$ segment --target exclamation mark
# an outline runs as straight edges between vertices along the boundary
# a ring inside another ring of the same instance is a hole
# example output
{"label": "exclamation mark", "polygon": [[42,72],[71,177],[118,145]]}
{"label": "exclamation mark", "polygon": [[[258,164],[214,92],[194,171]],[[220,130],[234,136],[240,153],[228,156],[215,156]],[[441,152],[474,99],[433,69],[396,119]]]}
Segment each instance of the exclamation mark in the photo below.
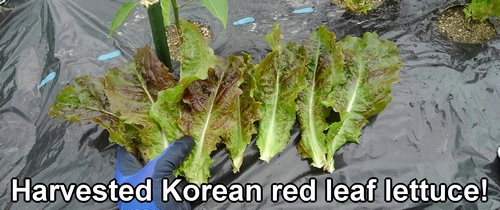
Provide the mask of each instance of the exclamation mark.
{"label": "exclamation mark", "polygon": [[482,199],[481,197],[482,202],[487,202],[488,200],[487,192],[488,180],[487,178],[483,178],[481,179],[482,193]]}

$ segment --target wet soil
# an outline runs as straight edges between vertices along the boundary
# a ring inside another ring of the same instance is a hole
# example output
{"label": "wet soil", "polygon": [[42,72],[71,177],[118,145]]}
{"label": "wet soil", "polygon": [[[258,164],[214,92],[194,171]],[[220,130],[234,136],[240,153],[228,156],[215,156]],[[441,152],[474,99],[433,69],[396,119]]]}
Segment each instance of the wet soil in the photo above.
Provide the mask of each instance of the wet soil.
{"label": "wet soil", "polygon": [[437,26],[442,34],[452,40],[456,42],[472,44],[482,44],[487,42],[491,40],[497,36],[496,30],[493,24],[488,20],[483,22],[479,21],[468,20],[464,19],[465,15],[463,11],[464,7],[462,6],[455,6],[457,7],[452,7],[444,11],[439,17],[437,21]]}
{"label": "wet soil", "polygon": [[[177,31],[175,24],[173,24],[167,27],[166,28],[166,34],[168,38],[169,52],[170,50],[171,59],[176,61],[180,61],[180,44],[181,44],[178,32]],[[203,37],[204,42],[207,43],[212,40],[213,36],[213,32],[209,26],[200,22],[194,21],[188,21],[195,24],[198,28],[200,32]]]}

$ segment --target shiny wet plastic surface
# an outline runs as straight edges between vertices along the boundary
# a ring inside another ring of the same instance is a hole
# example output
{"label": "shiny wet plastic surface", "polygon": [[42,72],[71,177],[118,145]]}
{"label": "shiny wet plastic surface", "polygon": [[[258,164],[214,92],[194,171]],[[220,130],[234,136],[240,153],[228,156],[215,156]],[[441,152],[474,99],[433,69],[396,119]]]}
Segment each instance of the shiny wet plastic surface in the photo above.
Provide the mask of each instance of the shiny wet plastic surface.
{"label": "shiny wet plastic surface", "polygon": [[[500,36],[485,45],[457,44],[443,38],[434,22],[441,11],[466,1],[434,0],[389,0],[367,16],[357,16],[331,5],[329,0],[278,0],[259,1],[235,0],[229,2],[229,18],[227,30],[205,9],[194,3],[181,10],[181,18],[208,23],[214,32],[214,39],[210,44],[218,55],[226,56],[244,51],[252,54],[256,62],[260,61],[270,48],[262,37],[272,30],[271,23],[279,23],[286,40],[303,41],[319,25],[324,25],[340,39],[348,35],[359,36],[368,31],[377,32],[381,37],[395,42],[400,50],[400,57],[405,63],[400,72],[401,82],[393,86],[393,100],[381,114],[370,119],[370,124],[363,129],[359,145],[347,144],[336,153],[336,171],[331,175],[309,166],[309,161],[301,159],[295,146],[300,136],[296,125],[286,149],[267,164],[259,160],[259,153],[253,141],[247,149],[241,172],[234,175],[226,151],[221,149],[214,153],[211,183],[259,183],[263,188],[263,201],[259,203],[219,203],[213,200],[203,203],[193,203],[194,209],[353,209],[358,206],[367,209],[399,209],[416,207],[430,209],[500,209],[500,164],[497,157],[497,149],[500,144]],[[106,183],[113,178],[116,146],[109,144],[107,132],[92,123],[70,123],[51,118],[47,112],[56,95],[76,77],[82,75],[103,75],[106,67],[120,66],[126,61],[131,60],[136,48],[152,43],[145,9],[136,9],[112,38],[106,38],[111,20],[123,1],[77,0],[68,1],[48,0],[10,1],[16,6],[0,24],[0,209],[114,209],[117,205],[111,202],[95,203],[64,202],[60,196],[54,203],[11,203],[11,178],[31,178],[32,183]],[[488,202],[426,203],[422,202],[384,203],[384,181],[389,176],[393,183],[408,183],[414,179],[437,183],[479,184],[481,178],[488,178]],[[375,203],[325,202],[325,180],[330,177],[334,184],[343,183],[349,186],[355,183],[365,183],[372,177],[378,178],[379,186],[375,192]],[[298,187],[312,178],[317,179],[317,201],[313,203],[279,201],[275,203],[270,200],[270,187],[272,183],[294,183]],[[97,57],[118,50],[122,51],[119,56],[101,61]],[[253,17],[255,22],[235,26],[231,23],[246,17]],[[295,14],[291,12],[306,7],[313,7],[314,13]],[[38,89],[40,82],[53,72],[56,76]]]}

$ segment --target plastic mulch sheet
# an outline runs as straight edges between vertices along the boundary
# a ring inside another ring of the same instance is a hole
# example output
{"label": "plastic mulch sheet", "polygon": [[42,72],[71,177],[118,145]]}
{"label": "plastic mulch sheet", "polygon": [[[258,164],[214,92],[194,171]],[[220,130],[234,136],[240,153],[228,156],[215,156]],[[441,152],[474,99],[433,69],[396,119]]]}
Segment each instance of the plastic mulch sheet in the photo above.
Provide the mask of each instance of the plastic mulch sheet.
{"label": "plastic mulch sheet", "polygon": [[[271,23],[279,23],[286,40],[303,41],[320,25],[324,25],[341,39],[348,35],[359,36],[368,31],[377,32],[381,37],[395,42],[400,50],[400,57],[405,63],[400,72],[401,81],[392,87],[393,99],[383,112],[370,119],[371,123],[363,129],[359,144],[346,144],[336,154],[336,170],[331,174],[309,167],[310,161],[301,159],[295,146],[300,136],[297,125],[292,132],[292,138],[283,152],[273,158],[269,164],[259,160],[259,154],[254,141],[248,147],[240,174],[233,174],[226,151],[221,149],[214,153],[215,162],[212,167],[211,183],[234,184],[259,183],[263,188],[263,202],[238,203],[209,201],[192,203],[194,209],[356,209],[496,209],[500,208],[500,165],[495,152],[500,143],[500,36],[483,45],[466,45],[452,42],[441,35],[436,26],[437,16],[448,7],[465,3],[465,1],[435,0],[387,0],[377,9],[365,16],[353,14],[331,4],[329,0],[290,0],[286,1],[270,0],[265,1],[229,0],[229,22],[227,30],[204,8],[195,2],[181,9],[181,18],[203,22],[211,26],[215,38],[210,44],[218,55],[226,56],[244,51],[252,54],[256,62],[264,58],[270,48],[263,37],[272,30]],[[39,203],[11,202],[11,182],[14,177],[22,180],[30,178],[32,183],[87,183],[91,185],[113,179],[115,164],[116,146],[108,143],[108,133],[93,123],[71,123],[51,118],[47,113],[57,94],[79,75],[103,76],[106,67],[120,66],[131,59],[136,49],[152,42],[146,12],[143,8],[135,9],[125,23],[112,38],[107,38],[111,20],[123,1],[81,0],[45,0],[19,1],[11,0],[15,8],[7,12],[8,16],[1,19],[0,34],[0,209],[115,209],[117,204],[111,202],[97,203],[93,202],[81,203],[74,199],[67,204],[59,195],[55,202]],[[487,190],[488,201],[469,202],[465,201],[440,203],[407,201],[386,203],[384,197],[385,181],[389,177],[393,184],[426,179],[428,183],[465,185],[471,182],[481,187],[481,178],[488,178]],[[374,202],[327,202],[326,179],[331,178],[332,185],[343,183],[350,186],[356,183],[365,184],[371,178],[379,178]],[[316,179],[316,202],[306,203],[300,200],[290,203],[281,198],[278,202],[272,202],[270,188],[273,183],[294,184],[298,186],[309,182],[312,177]],[[247,17],[254,17],[256,22],[234,26],[232,22]],[[101,55],[116,51],[122,52],[119,56],[107,59],[98,59]],[[296,14],[291,11],[312,6],[313,13]]]}

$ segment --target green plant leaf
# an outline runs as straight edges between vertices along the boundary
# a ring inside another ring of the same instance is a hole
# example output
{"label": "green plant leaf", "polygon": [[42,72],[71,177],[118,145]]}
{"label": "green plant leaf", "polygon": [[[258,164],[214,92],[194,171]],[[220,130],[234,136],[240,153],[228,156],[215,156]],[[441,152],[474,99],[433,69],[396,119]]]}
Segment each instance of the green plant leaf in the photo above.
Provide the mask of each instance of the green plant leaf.
{"label": "green plant leaf", "polygon": [[140,143],[138,145],[138,151],[140,152],[141,156],[145,163],[149,162],[150,160],[155,158],[159,156],[169,145],[172,140],[172,142],[175,140],[168,139],[163,131],[160,127],[157,122],[149,118],[145,118],[140,121],[136,122],[136,124],[139,124],[142,128],[139,135],[140,139]]}
{"label": "green plant leaf", "polygon": [[201,5],[205,7],[217,18],[222,22],[224,29],[226,29],[227,25],[228,13],[228,9],[227,0],[200,0]]}
{"label": "green plant leaf", "polygon": [[[290,139],[290,132],[296,119],[296,104],[294,100],[297,98],[297,94],[305,87],[305,75],[307,71],[306,65],[310,59],[304,47],[301,46],[294,42],[289,42],[279,48],[274,50],[267,55],[267,57],[258,64],[255,70],[254,76],[257,82],[255,93],[256,100],[262,103],[260,110],[262,114],[262,119],[259,123],[258,137],[256,143],[260,151],[260,158],[267,162],[276,154],[284,149],[287,143]],[[279,43],[279,36],[274,36],[268,35],[268,37],[273,37],[276,39],[268,40],[271,43]],[[280,34],[279,31],[274,31],[270,34]],[[279,26],[274,29],[279,30]]]}
{"label": "green plant leaf", "polygon": [[490,17],[497,15],[500,20],[500,0],[472,0],[472,2],[465,5],[467,7],[463,10],[465,14],[465,19],[469,19],[470,18],[473,20],[484,21]]}
{"label": "green plant leaf", "polygon": [[161,2],[162,14],[165,26],[170,26],[170,11],[171,1],[169,0],[161,0]]}
{"label": "green plant leaf", "polygon": [[136,154],[138,152],[136,142],[139,138],[139,131],[132,126],[121,121],[117,115],[111,111],[109,102],[104,92],[104,79],[87,76],[82,76],[75,78],[75,83],[65,88],[57,95],[56,99],[57,103],[51,105],[51,107],[48,113],[53,117],[74,122],[80,122],[84,121],[93,122],[100,125],[110,133],[110,141],[118,144],[124,146],[127,150]]}
{"label": "green plant leaf", "polygon": [[214,68],[217,64],[218,60],[214,53],[213,49],[209,45],[203,41],[203,38],[196,25],[185,20],[182,20],[182,29],[184,40],[180,48],[181,57],[181,61],[180,84],[187,86],[192,82],[198,79],[206,79],[208,75],[207,72],[209,69]]}
{"label": "green plant leaf", "polygon": [[399,58],[399,54],[397,46],[392,42],[385,40],[381,41],[377,34],[366,32],[362,38],[348,36],[339,42],[343,51],[345,62],[344,74],[347,80],[346,83],[334,86],[333,90],[325,100],[324,104],[332,108],[340,114],[341,121],[336,123],[332,124],[327,134],[327,163],[324,169],[329,172],[334,172],[334,154],[341,146],[347,142],[359,143],[358,137],[361,135],[361,130],[368,122],[368,118],[381,112],[392,99],[391,92],[391,86],[395,83],[399,82],[399,71],[403,63]]}
{"label": "green plant leaf", "polygon": [[149,110],[151,105],[154,101],[148,90],[143,77],[137,70],[135,63],[125,63],[123,68],[114,67],[112,68],[108,68],[105,75],[105,92],[109,99],[110,103],[110,108],[114,113],[118,113],[120,118],[125,122],[131,124],[140,121],[148,116]]}
{"label": "green plant leaf", "polygon": [[131,12],[139,3],[140,2],[125,2],[119,9],[115,15],[112,21],[111,26],[110,33],[108,34],[108,38],[110,38],[116,29],[124,22]]}
{"label": "green plant leaf", "polygon": [[[165,66],[151,51],[151,47],[147,46],[139,49],[134,56],[135,63],[126,63],[122,69],[116,67],[108,69],[105,75],[105,86],[104,91],[110,102],[110,110],[118,115],[118,117],[126,123],[137,125],[145,129],[140,132],[143,157],[146,162],[156,157],[168,146],[169,140],[156,121],[150,118],[150,112],[152,105],[156,103],[158,98],[158,92],[168,89],[173,88],[176,84],[174,76]],[[148,145],[155,145],[154,147],[146,146]],[[144,147],[148,148],[147,151]]]}
{"label": "green plant leaf", "polygon": [[251,62],[251,58],[248,54],[243,54],[245,60],[238,59],[233,56],[229,57],[230,61],[235,67],[240,66],[243,68],[243,82],[240,86],[243,92],[236,100],[237,107],[236,111],[232,113],[232,117],[236,120],[236,125],[230,128],[228,133],[221,136],[231,159],[233,162],[232,166],[234,173],[239,172],[240,166],[242,165],[244,152],[252,138],[252,135],[257,133],[253,123],[261,118],[260,107],[260,103],[255,101],[253,97],[254,90],[256,87],[256,82],[252,74],[254,66]]}
{"label": "green plant leaf", "polygon": [[279,41],[280,40],[284,37],[283,36],[280,30],[280,26],[276,24],[272,24],[273,30],[271,33],[265,35],[264,38],[269,44],[271,46],[272,50],[280,50],[280,46]]}
{"label": "green plant leaf", "polygon": [[135,56],[134,54],[135,63],[126,63],[122,69],[116,67],[108,69],[105,76],[105,82],[106,84],[105,91],[110,101],[110,109],[116,113],[120,113],[120,117],[128,123],[141,121],[137,118],[148,118],[151,105],[156,102],[158,96],[158,92],[175,86],[176,82],[173,73],[169,72],[162,62],[157,59],[151,51],[151,47],[147,46],[139,49]]}
{"label": "green plant leaf", "polygon": [[188,182],[200,185],[207,182],[210,175],[209,167],[214,161],[210,156],[211,152],[216,149],[216,144],[221,140],[220,136],[229,131],[230,128],[236,124],[236,119],[233,118],[232,114],[237,111],[237,106],[236,99],[243,92],[238,87],[242,79],[242,71],[239,66],[232,63],[233,60],[225,61],[221,59],[220,63],[214,69],[209,69],[207,79],[194,81],[186,88],[183,100],[184,104],[180,125],[185,134],[194,138],[195,142],[195,146],[185,161],[179,167],[174,174],[185,176]]}
{"label": "green plant leaf", "polygon": [[298,108],[297,114],[301,131],[301,139],[298,144],[298,152],[305,158],[312,158],[312,166],[319,168],[323,168],[326,163],[326,136],[323,132],[329,128],[326,119],[330,113],[331,108],[326,107],[322,102],[325,97],[332,91],[332,87],[336,85],[345,83],[345,78],[343,74],[343,67],[344,65],[342,52],[339,44],[336,43],[336,37],[334,33],[330,33],[324,26],[318,27],[318,31],[313,33],[304,47],[307,49],[312,58],[308,65],[308,71],[306,75],[306,88],[298,94],[296,101]]}
{"label": "green plant leaf", "polygon": [[181,115],[180,110],[180,102],[182,98],[184,91],[184,86],[179,85],[172,88],[161,91],[158,94],[158,99],[152,106],[149,114],[150,118],[157,122],[161,128],[164,133],[169,144],[183,136],[183,134],[178,124]]}
{"label": "green plant leaf", "polygon": [[366,15],[369,10],[371,10],[372,6],[372,4],[368,4],[367,5],[366,0],[347,0],[344,2],[346,7],[350,10],[357,13],[362,13]]}

